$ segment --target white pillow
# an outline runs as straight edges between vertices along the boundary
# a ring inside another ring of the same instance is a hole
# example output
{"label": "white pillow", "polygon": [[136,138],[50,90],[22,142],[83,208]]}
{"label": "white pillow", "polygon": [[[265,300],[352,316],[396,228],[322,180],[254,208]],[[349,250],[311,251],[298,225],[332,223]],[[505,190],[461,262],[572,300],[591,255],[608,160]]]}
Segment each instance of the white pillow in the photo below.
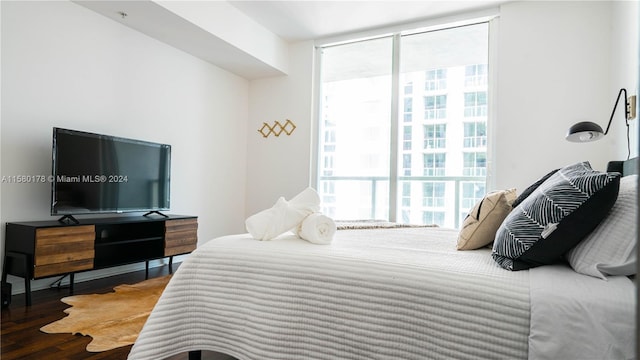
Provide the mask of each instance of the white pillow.
{"label": "white pillow", "polygon": [[636,256],[637,200],[638,202],[637,187],[638,175],[631,175],[621,178],[618,197],[608,216],[584,239],[576,246],[567,253],[567,258],[571,266],[576,272],[600,278],[606,280],[606,276],[615,275],[633,275],[637,273]]}

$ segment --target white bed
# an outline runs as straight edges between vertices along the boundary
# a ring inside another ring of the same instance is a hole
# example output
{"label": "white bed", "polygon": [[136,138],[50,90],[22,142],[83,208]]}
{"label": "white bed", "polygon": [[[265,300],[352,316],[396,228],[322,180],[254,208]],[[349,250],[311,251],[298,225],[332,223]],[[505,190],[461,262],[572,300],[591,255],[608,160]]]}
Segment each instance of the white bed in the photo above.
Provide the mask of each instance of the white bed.
{"label": "white bed", "polygon": [[[599,305],[591,301],[613,304],[603,315],[620,320],[614,327],[599,330],[613,331],[614,343],[609,344],[609,354],[618,354],[622,360],[633,353],[635,301],[635,286],[626,276],[608,282],[576,273],[568,267],[545,267],[513,272],[502,269],[492,260],[490,248],[471,251],[456,251],[457,231],[437,228],[401,228],[397,229],[339,230],[330,246],[319,246],[304,241],[293,235],[284,235],[271,241],[256,241],[247,234],[221,237],[210,241],[196,250],[180,267],[170,282],[144,327],[129,356],[133,360],[159,360],[179,353],[207,350],[220,352],[242,359],[525,359],[557,359],[558,347],[544,345],[550,341],[561,344],[562,354],[571,353],[575,359],[586,359],[580,349],[591,350],[586,344],[598,345],[602,339],[588,339],[589,333],[597,337],[603,331],[583,328],[579,317],[572,316],[570,325],[561,319],[564,314]],[[569,289],[576,284],[582,293],[598,292],[599,296],[565,301],[570,292],[557,295],[564,308],[554,307],[553,318],[531,311],[546,310],[533,301],[550,304],[558,289]],[[535,357],[530,356],[529,347],[536,349]],[[567,335],[565,325],[575,332]]]}
{"label": "white bed", "polygon": [[[190,359],[199,359],[202,350],[221,352],[241,360],[386,359],[448,359],[611,360],[636,358],[636,287],[633,281],[636,273],[637,185],[637,175],[637,158],[624,162],[611,162],[607,173],[594,172],[588,163],[577,163],[553,171],[524,191],[495,223],[483,220],[479,209],[498,209],[500,204],[478,203],[477,219],[468,217],[464,222],[483,228],[484,242],[464,251],[455,250],[468,227],[461,231],[428,227],[412,227],[338,230],[329,245],[316,245],[288,232],[270,241],[259,241],[249,234],[226,236],[211,240],[196,250],[182,264],[166,288],[130,352],[129,360],[159,360],[188,351]],[[279,199],[278,213],[286,213],[286,203]],[[271,230],[278,221],[268,220],[263,228]],[[471,244],[483,238],[475,234]],[[482,247],[493,241],[493,248]]]}

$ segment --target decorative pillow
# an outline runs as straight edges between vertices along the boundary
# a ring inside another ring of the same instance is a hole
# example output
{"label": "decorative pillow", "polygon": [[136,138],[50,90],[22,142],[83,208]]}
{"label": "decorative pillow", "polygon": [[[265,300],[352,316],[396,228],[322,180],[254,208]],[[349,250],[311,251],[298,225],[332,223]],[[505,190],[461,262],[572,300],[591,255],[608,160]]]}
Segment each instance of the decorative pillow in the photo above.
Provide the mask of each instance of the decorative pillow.
{"label": "decorative pillow", "polygon": [[471,250],[481,248],[493,242],[497,230],[505,218],[512,209],[512,203],[516,197],[516,190],[514,189],[496,191],[489,193],[470,210],[463,222],[463,225],[458,237],[457,246],[457,250]]}
{"label": "decorative pillow", "polygon": [[604,173],[593,170],[588,162],[582,162],[564,167],[553,174],[516,207],[506,218],[498,230],[495,238],[492,255],[495,261],[505,269],[515,271],[556,262],[598,225],[607,214],[615,202],[618,194],[620,173]]}
{"label": "decorative pillow", "polygon": [[637,273],[636,258],[637,205],[638,196],[637,189],[638,175],[630,175],[623,177],[620,181],[620,187],[618,197],[610,212],[594,231],[567,253],[567,258],[571,266],[576,272],[604,279],[609,275],[633,275]]}
{"label": "decorative pillow", "polygon": [[551,176],[556,173],[559,169],[555,169],[548,173],[531,185],[520,194],[514,201],[512,205],[513,208],[515,208],[534,191],[545,181]]}

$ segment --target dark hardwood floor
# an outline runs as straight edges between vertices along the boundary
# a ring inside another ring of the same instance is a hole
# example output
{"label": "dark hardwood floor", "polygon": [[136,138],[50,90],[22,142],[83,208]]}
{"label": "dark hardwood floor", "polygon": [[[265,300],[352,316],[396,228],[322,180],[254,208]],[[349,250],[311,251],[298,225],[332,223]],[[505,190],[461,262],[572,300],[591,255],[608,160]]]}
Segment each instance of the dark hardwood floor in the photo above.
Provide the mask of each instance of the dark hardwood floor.
{"label": "dark hardwood floor", "polygon": [[[28,307],[24,305],[24,294],[13,295],[11,306],[2,309],[1,318],[1,347],[0,358],[4,360],[21,359],[90,360],[105,359],[113,360],[126,359],[132,346],[124,347],[105,352],[95,353],[86,352],[85,348],[92,338],[87,336],[64,334],[47,334],[40,331],[40,327],[62,318],[67,315],[62,311],[69,306],[59,300],[69,294],[68,288],[54,288],[32,292],[32,305]],[[84,282],[76,283],[74,287],[74,295],[111,292],[114,286],[124,284],[132,284],[145,280],[145,271],[140,271]],[[169,274],[168,266],[149,269],[149,278]],[[187,353],[167,358],[171,360],[184,360],[188,359]],[[216,358],[209,354],[203,353],[203,359]],[[173,270],[177,269],[179,265],[174,263]],[[57,279],[52,278],[52,282]]]}

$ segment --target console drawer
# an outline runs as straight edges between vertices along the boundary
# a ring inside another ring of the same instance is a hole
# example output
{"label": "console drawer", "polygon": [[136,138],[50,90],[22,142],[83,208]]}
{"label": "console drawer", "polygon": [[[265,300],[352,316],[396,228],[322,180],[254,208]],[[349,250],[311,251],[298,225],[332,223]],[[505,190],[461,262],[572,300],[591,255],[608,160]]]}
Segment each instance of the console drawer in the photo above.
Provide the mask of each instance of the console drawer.
{"label": "console drawer", "polygon": [[84,270],[88,270],[93,268],[95,232],[95,225],[82,225],[84,226],[64,227],[42,228],[35,230],[34,278],[42,277],[64,273],[69,273]]}
{"label": "console drawer", "polygon": [[197,218],[191,219],[166,220],[165,224],[165,256],[170,256],[188,253],[196,249],[197,243],[197,229],[198,227]]}

